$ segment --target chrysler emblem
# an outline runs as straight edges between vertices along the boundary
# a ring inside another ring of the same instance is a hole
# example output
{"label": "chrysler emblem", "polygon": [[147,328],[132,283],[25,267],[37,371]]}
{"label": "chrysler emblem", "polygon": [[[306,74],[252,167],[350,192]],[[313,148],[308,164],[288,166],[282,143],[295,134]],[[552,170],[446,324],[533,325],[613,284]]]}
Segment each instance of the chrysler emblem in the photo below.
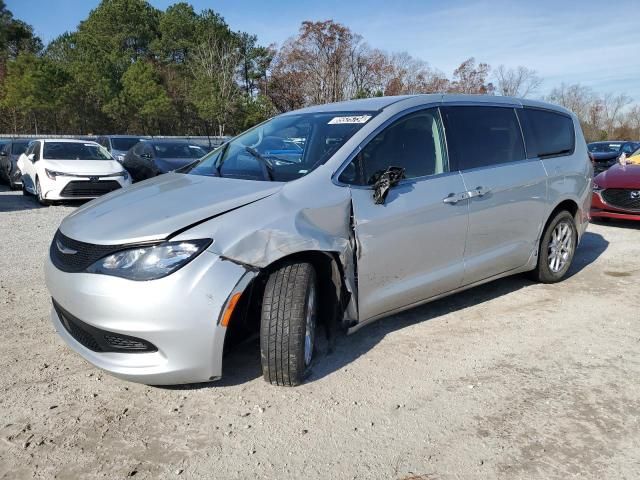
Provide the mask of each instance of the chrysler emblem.
{"label": "chrysler emblem", "polygon": [[630,194],[630,198],[633,199],[640,199],[640,190],[638,191],[631,191]]}
{"label": "chrysler emblem", "polygon": [[78,253],[77,251],[66,247],[58,240],[56,240],[56,246],[59,251],[64,254],[71,255]]}

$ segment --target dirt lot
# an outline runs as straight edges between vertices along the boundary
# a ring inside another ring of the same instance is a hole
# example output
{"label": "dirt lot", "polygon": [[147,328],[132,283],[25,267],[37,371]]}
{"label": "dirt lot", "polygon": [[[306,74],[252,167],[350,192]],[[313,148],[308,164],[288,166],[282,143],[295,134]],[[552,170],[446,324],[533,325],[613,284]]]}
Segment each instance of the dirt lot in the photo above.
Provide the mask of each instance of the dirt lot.
{"label": "dirt lot", "polygon": [[640,479],[640,228],[630,224],[591,225],[578,252],[570,279],[556,286],[534,284],[520,276],[502,280],[381,321],[353,335],[339,338],[334,353],[323,352],[310,382],[293,390],[271,387],[261,380],[257,341],[240,346],[226,358],[224,379],[218,383],[188,387],[158,388],[123,382],[97,370],[61,343],[48,320],[50,301],[44,285],[42,266],[50,240],[62,218],[73,210],[74,206],[39,208],[34,200],[0,188],[0,479],[34,478],[347,478],[370,479],[549,478]]}

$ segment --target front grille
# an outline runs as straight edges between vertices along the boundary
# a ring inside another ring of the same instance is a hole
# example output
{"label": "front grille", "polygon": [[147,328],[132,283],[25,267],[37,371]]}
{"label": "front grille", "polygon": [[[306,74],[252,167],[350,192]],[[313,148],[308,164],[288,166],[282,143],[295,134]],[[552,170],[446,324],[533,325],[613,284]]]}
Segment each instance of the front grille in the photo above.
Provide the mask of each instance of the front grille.
{"label": "front grille", "polygon": [[602,196],[606,203],[617,208],[629,210],[640,211],[640,189],[635,190],[633,189],[606,189],[602,191]]}
{"label": "front grille", "polygon": [[59,269],[65,272],[75,273],[83,271],[98,260],[114,252],[121,250],[126,247],[122,245],[98,245],[81,242],[65,236],[58,229],[50,247],[50,257],[54,265]]}
{"label": "front grille", "polygon": [[66,197],[96,197],[121,188],[121,186],[117,181],[113,180],[95,181],[79,180],[70,182],[61,190],[60,195]]}
{"label": "front grille", "polygon": [[158,349],[149,342],[138,338],[106,331],[87,324],[72,315],[61,307],[54,300],[53,304],[60,321],[68,333],[77,341],[86,348],[95,352],[145,353],[154,352]]}

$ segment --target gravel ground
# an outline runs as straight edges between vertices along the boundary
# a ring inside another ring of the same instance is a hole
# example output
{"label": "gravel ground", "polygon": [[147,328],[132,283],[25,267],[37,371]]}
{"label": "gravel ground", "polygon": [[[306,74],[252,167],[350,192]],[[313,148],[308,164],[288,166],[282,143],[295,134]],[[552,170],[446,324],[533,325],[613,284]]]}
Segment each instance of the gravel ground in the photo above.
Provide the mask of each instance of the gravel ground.
{"label": "gravel ground", "polygon": [[292,389],[270,387],[260,377],[258,345],[255,341],[239,346],[225,359],[225,376],[221,382],[187,387],[158,388],[124,382],[94,368],[60,342],[49,321],[50,301],[44,285],[42,265],[51,239],[59,223],[75,206],[40,208],[34,200],[0,186],[0,450],[0,478],[274,478],[443,479],[478,478],[548,478],[640,479],[640,227],[627,223],[591,225],[577,254],[570,278],[558,285],[534,284],[522,276],[504,279],[377,322],[350,336],[339,337],[334,353],[323,353],[308,384]]}

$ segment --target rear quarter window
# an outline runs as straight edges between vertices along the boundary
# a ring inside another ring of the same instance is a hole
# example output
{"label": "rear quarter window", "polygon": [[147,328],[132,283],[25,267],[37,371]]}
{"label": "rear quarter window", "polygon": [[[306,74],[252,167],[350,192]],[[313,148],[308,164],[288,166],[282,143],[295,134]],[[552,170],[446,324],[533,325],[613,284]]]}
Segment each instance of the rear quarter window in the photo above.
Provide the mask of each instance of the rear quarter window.
{"label": "rear quarter window", "polygon": [[572,119],[568,116],[560,113],[544,110],[527,108],[517,110],[524,132],[528,158],[561,156],[573,154],[575,146],[575,138],[574,125]]}
{"label": "rear quarter window", "polygon": [[519,123],[513,108],[509,107],[477,106],[452,106],[440,108],[445,122],[447,142],[452,170],[467,170],[475,168],[504,164],[525,159],[524,143]]}

